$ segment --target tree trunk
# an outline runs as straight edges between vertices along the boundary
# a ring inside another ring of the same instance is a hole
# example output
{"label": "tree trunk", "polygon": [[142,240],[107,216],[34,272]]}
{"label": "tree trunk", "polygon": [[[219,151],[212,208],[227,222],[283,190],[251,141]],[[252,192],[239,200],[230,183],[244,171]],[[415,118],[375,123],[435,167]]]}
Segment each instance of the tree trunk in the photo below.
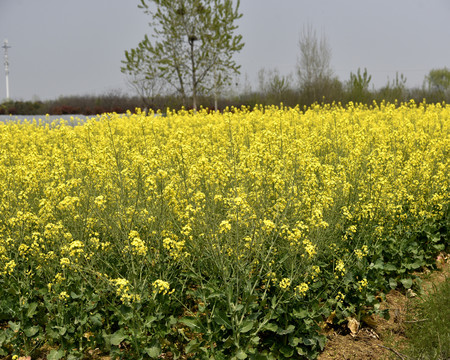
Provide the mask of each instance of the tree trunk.
{"label": "tree trunk", "polygon": [[196,70],[195,66],[194,49],[194,43],[196,39],[193,36],[189,38],[190,49],[191,51],[191,57],[192,77],[192,86],[193,106],[193,110],[197,112],[197,87]]}
{"label": "tree trunk", "polygon": [[216,69],[216,65],[214,65],[214,105],[216,113],[218,110],[218,104],[217,87],[217,78]]}

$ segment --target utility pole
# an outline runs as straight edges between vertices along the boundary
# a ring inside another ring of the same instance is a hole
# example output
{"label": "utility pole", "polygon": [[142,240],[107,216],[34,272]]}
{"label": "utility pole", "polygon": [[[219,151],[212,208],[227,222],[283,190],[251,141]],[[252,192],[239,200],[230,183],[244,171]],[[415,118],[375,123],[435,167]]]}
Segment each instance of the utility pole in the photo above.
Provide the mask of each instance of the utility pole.
{"label": "utility pole", "polygon": [[8,52],[8,48],[12,47],[8,45],[8,41],[6,38],[2,47],[4,50],[4,63],[5,67],[6,85],[6,100],[9,100],[9,67]]}

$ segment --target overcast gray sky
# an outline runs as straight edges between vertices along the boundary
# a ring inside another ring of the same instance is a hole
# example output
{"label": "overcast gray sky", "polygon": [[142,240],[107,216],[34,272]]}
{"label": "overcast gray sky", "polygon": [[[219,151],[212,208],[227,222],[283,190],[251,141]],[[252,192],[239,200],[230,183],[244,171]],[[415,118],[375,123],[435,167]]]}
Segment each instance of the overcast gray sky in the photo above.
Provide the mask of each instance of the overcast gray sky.
{"label": "overcast gray sky", "polygon": [[[389,79],[395,78],[396,71],[405,75],[409,87],[421,86],[425,75],[433,68],[450,67],[450,0],[242,0],[240,9],[243,14],[238,30],[243,36],[245,47],[234,59],[242,65],[241,73],[249,78],[255,89],[258,70],[262,68],[271,69],[276,68],[283,74],[294,73],[299,52],[298,45],[299,36],[305,25],[309,23],[319,32],[325,35],[332,50],[332,66],[335,73],[342,81],[347,80],[351,71],[356,72],[358,68],[367,68],[372,77],[373,85],[378,88],[386,84]],[[120,71],[121,62],[124,58],[124,51],[135,47],[150,30],[148,23],[150,18],[137,8],[138,0],[0,0],[0,41],[8,40],[11,47],[8,52],[10,65],[9,86],[11,98],[18,100],[53,99],[63,95],[98,95],[117,90],[131,93],[124,76]],[[3,60],[3,48],[1,52],[0,101],[6,97],[5,74]]]}

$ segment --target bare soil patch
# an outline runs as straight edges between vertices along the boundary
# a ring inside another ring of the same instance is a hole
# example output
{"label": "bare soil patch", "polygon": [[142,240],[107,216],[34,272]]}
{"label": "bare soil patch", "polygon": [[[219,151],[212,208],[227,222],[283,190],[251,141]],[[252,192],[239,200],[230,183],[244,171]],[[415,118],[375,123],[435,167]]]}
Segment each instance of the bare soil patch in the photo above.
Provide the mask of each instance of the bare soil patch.
{"label": "bare soil patch", "polygon": [[[343,328],[338,330],[330,331],[327,336],[328,340],[323,353],[319,356],[318,360],[343,359],[341,360],[400,359],[407,359],[407,356],[401,352],[406,348],[408,340],[405,333],[405,322],[408,321],[406,316],[417,296],[413,291],[408,291],[404,293],[396,290],[391,290],[386,296],[386,301],[382,303],[383,309],[389,309],[390,318],[387,320],[378,316],[372,316],[361,323],[358,329],[353,328],[353,332],[348,328]],[[442,254],[437,259],[438,270],[431,272],[427,270],[419,275],[423,282],[422,287],[425,295],[429,293],[432,289],[445,281],[450,275],[449,257]]]}

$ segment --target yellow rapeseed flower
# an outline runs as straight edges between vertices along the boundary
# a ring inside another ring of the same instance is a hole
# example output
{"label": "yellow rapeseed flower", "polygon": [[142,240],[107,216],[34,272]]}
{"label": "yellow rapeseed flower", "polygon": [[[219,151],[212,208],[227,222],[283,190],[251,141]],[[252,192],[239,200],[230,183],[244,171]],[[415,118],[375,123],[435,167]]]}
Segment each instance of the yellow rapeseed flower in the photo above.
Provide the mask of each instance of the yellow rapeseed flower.
{"label": "yellow rapeseed flower", "polygon": [[288,278],[284,278],[280,280],[279,287],[284,290],[285,290],[290,287],[291,283],[291,280]]}
{"label": "yellow rapeseed flower", "polygon": [[301,283],[294,288],[295,292],[296,295],[301,297],[305,296],[309,288],[308,284],[306,283]]}
{"label": "yellow rapeseed flower", "polygon": [[164,295],[171,294],[173,293],[175,289],[174,288],[171,292],[170,289],[170,285],[168,282],[158,279],[152,283],[153,291],[154,294],[162,294]]}

